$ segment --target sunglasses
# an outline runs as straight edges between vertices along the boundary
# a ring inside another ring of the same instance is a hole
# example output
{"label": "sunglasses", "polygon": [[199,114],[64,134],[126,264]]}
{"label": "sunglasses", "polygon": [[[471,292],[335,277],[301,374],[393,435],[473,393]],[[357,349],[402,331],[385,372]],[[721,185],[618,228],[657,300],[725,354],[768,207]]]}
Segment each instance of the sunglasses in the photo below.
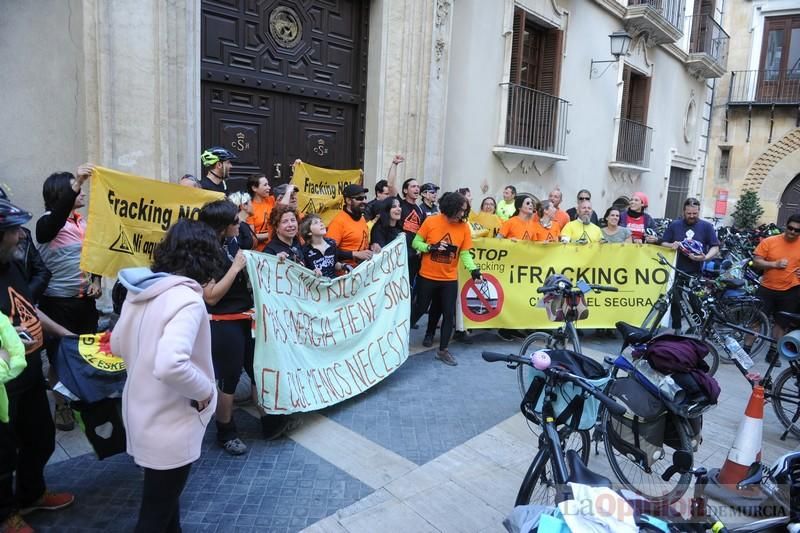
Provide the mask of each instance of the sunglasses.
{"label": "sunglasses", "polygon": [[364,195],[360,196],[352,197],[350,198],[356,200],[360,201],[364,201],[366,200],[366,196],[362,196]]}
{"label": "sunglasses", "polygon": [[787,226],[786,229],[787,233],[788,232],[800,233],[800,227],[792,226]]}
{"label": "sunglasses", "polygon": [[588,201],[592,198],[588,197],[579,197],[578,200],[583,201]]}

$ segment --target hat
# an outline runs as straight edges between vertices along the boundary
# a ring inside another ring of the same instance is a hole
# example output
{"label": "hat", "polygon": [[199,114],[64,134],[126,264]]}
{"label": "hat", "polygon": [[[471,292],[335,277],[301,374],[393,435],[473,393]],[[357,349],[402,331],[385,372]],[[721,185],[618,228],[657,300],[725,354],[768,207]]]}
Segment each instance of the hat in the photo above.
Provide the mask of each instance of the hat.
{"label": "hat", "polygon": [[420,189],[421,194],[422,193],[431,191],[433,192],[437,191],[441,188],[440,187],[432,183],[428,182],[423,185]]}
{"label": "hat", "polygon": [[632,197],[636,197],[637,198],[642,202],[642,206],[644,207],[648,207],[648,199],[647,195],[642,192],[636,192],[632,194]]}
{"label": "hat", "polygon": [[346,198],[351,198],[360,196],[365,194],[369,191],[361,185],[357,184],[350,184],[343,188],[343,196]]}
{"label": "hat", "polygon": [[[281,197],[286,193],[287,189],[290,185],[285,183],[272,188],[272,192],[273,196],[277,197]],[[294,185],[294,192],[299,192],[299,188]]]}

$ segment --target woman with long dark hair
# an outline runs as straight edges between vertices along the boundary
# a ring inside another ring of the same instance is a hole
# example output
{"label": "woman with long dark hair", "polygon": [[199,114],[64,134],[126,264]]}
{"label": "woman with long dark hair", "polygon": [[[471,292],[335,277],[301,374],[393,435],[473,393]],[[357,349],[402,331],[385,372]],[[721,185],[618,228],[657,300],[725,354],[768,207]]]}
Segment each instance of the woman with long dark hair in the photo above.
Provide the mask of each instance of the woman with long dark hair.
{"label": "woman with long dark hair", "polygon": [[[39,301],[39,308],[53,320],[77,335],[96,332],[99,318],[95,300],[102,295],[101,276],[81,271],[80,257],[86,230],[86,222],[77,210],[86,205],[82,185],[92,176],[93,166],[86,164],[78,168],[77,176],[67,172],[52,173],[44,182],[42,192],[46,212],[37,220],[35,232],[39,253],[45,265],[52,275]],[[55,423],[59,430],[70,430],[75,427],[71,409],[61,395],[56,394]],[[48,338],[45,343],[46,352],[51,362],[59,341]],[[52,364],[48,376],[51,386],[57,382]]]}
{"label": "woman with long dark hair", "polygon": [[[411,316],[411,323],[415,324],[427,310],[432,300],[438,300],[441,305],[442,321],[439,346],[436,358],[446,364],[454,367],[458,363],[448,349],[454,325],[458,290],[457,267],[459,259],[471,273],[473,279],[482,280],[480,270],[476,267],[469,250],[473,247],[470,228],[466,221],[469,205],[465,197],[459,193],[449,193],[440,198],[440,214],[426,218],[412,242],[414,249],[422,253],[422,261],[417,280],[417,300]],[[433,337],[436,326],[432,311],[426,330],[426,337]]]}
{"label": "woman with long dark hair", "polygon": [[211,321],[212,356],[216,378],[220,392],[216,412],[217,442],[230,455],[241,455],[247,451],[247,447],[239,437],[235,423],[232,417],[234,396],[243,368],[250,375],[251,381],[255,383],[252,364],[254,347],[251,331],[253,301],[245,269],[246,261],[242,253],[231,239],[238,235],[240,222],[237,207],[227,200],[218,200],[202,206],[198,219],[212,228],[217,238],[224,265],[222,269],[214,273],[213,278],[204,285],[203,296]]}
{"label": "woman with long dark hair", "polygon": [[513,216],[503,223],[497,235],[498,238],[506,238],[514,240],[532,240],[537,228],[534,219],[536,201],[532,196],[520,194],[515,199],[515,211]]}
{"label": "woman with long dark hair", "polygon": [[216,406],[217,397],[211,353],[211,334],[201,286],[213,280],[213,273],[224,269],[222,251],[212,230],[204,224],[183,218],[170,228],[163,240],[154,248],[152,268],[131,268],[120,271],[119,278],[128,291],[125,303],[111,339],[112,351],[125,360],[128,374],[123,393],[122,406],[127,438],[127,451],[144,470],[144,486],[136,533],[180,531],[179,499],[189,475],[191,464],[199,458],[203,436]]}
{"label": "woman with long dark hair", "polygon": [[395,239],[402,231],[402,226],[401,219],[402,209],[399,198],[395,197],[390,197],[383,200],[377,204],[377,211],[378,217],[373,226],[370,233],[370,244],[373,252],[378,253],[384,247]]}

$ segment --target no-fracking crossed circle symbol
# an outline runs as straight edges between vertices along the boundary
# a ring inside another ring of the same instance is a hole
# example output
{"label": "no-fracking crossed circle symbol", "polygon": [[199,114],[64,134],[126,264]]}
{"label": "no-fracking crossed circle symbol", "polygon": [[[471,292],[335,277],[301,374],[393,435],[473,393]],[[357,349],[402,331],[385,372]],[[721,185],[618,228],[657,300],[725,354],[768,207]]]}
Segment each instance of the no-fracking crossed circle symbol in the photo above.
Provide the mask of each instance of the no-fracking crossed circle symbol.
{"label": "no-fracking crossed circle symbol", "polygon": [[461,300],[462,310],[465,317],[474,322],[485,322],[499,315],[503,306],[504,296],[502,286],[497,278],[489,274],[483,274],[484,283],[477,283],[472,278],[466,282],[461,293]]}

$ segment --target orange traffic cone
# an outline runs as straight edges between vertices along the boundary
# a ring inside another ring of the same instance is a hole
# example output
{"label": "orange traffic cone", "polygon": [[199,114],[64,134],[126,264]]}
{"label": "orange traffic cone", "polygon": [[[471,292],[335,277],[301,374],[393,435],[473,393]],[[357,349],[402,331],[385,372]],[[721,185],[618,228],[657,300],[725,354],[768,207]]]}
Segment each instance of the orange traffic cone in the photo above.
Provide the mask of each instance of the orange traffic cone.
{"label": "orange traffic cone", "polygon": [[744,479],[752,463],[760,461],[764,410],[764,389],[760,386],[755,386],[753,390],[742,420],[739,426],[736,438],[718,477],[719,483],[723,485],[735,485]]}
{"label": "orange traffic cone", "polygon": [[769,497],[757,487],[738,488],[738,483],[745,479],[752,463],[760,462],[763,422],[764,400],[764,389],[760,386],[754,386],[752,393],[732,447],[721,470],[713,469],[708,472],[708,484],[706,488],[706,496],[721,502],[748,515],[755,516]]}

